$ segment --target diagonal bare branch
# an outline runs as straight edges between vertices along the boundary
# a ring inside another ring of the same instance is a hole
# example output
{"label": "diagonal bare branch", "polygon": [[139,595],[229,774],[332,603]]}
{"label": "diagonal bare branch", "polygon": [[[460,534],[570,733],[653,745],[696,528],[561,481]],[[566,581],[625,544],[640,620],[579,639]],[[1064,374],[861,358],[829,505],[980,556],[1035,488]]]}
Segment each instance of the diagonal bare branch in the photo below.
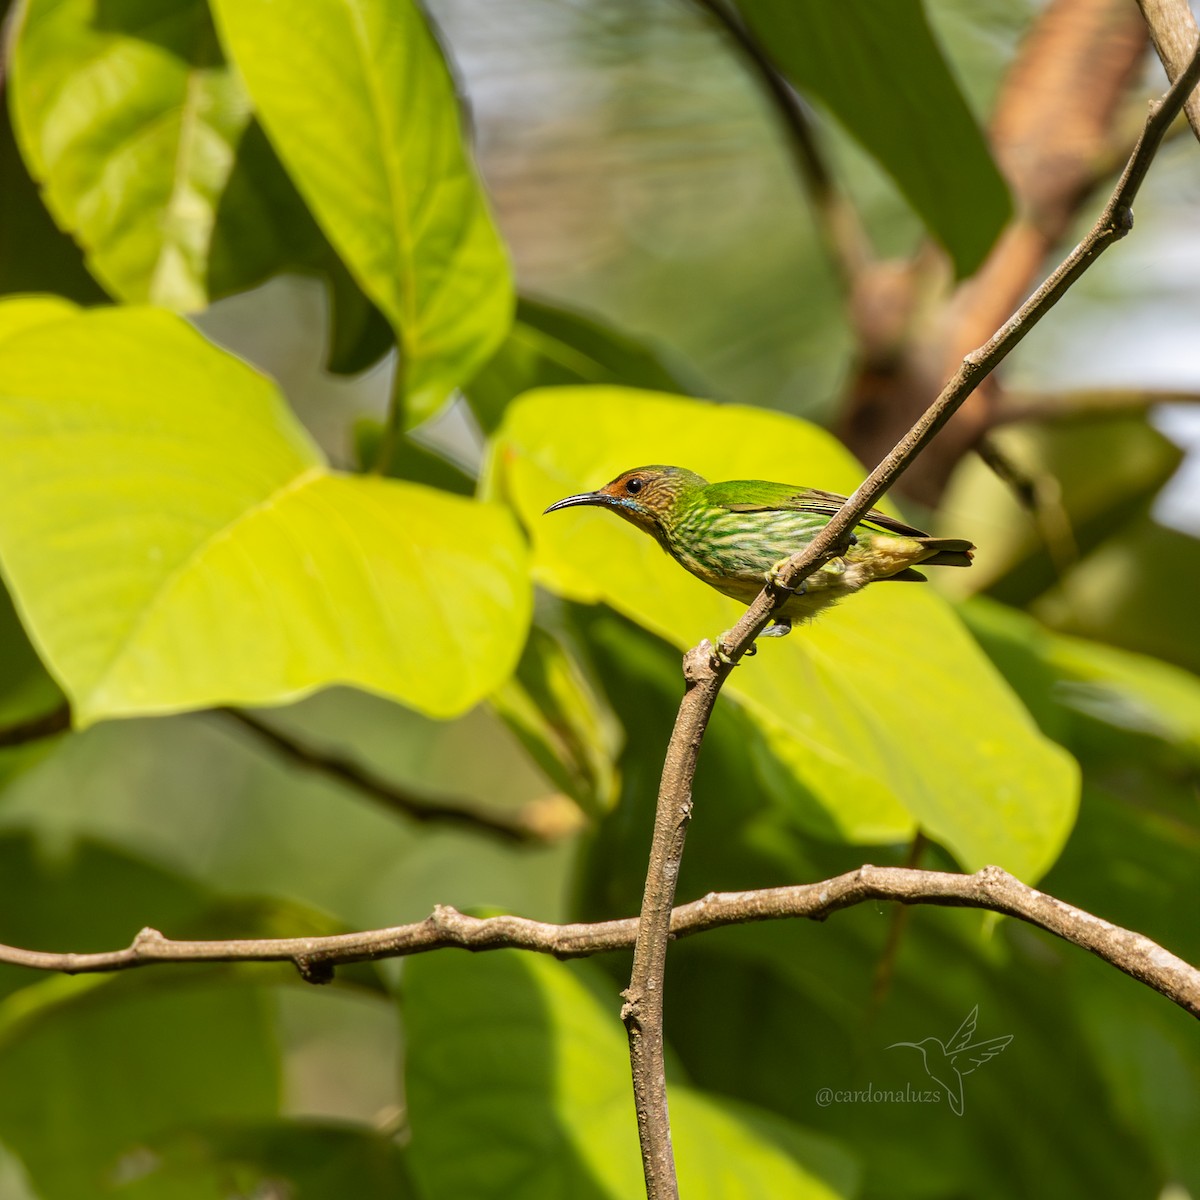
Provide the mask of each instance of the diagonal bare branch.
{"label": "diagonal bare branch", "polygon": [[512,813],[485,809],[469,800],[445,795],[424,793],[388,780],[350,759],[314,748],[290,736],[245,710],[227,707],[214,711],[241,725],[285,759],[350,787],[396,813],[421,823],[440,823],[489,832],[511,841],[522,843],[542,843],[554,840],[577,828],[577,807],[565,797],[555,796],[533,801]]}
{"label": "diagonal bare branch", "polygon": [[813,540],[780,571],[778,584],[766,586],[731,632],[722,636],[715,649],[706,639],[684,656],[685,691],[664,761],[631,978],[622,1012],[627,1031],[648,1200],[672,1200],[679,1197],[671,1141],[665,1074],[663,1023],[664,976],[674,894],[692,809],[691,786],[704,733],[724,680],[794,588],[842,549],[855,524],[895,481],[958,408],[1109,246],[1123,238],[1133,226],[1132,204],[1166,130],[1200,79],[1200,50],[1163,98],[1153,105],[1136,146],[1111,197],[1089,233],[1020,308],[984,344],[968,354],[936,400]]}

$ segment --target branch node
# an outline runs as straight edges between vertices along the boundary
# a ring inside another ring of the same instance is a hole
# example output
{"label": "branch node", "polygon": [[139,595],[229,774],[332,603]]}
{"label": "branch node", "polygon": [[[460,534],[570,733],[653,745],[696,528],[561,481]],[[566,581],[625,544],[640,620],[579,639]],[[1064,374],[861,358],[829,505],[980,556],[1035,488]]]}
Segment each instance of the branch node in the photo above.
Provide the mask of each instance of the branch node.
{"label": "branch node", "polygon": [[436,904],[425,923],[444,934],[457,937],[460,935],[460,925],[463,915],[453,906],[440,904]]}
{"label": "branch node", "polygon": [[714,677],[720,667],[719,650],[709,639],[703,639],[698,645],[688,650],[683,657],[683,672],[686,682],[691,685],[709,681]]}
{"label": "branch node", "polygon": [[332,982],[335,976],[334,964],[327,959],[319,958],[312,958],[297,955],[293,960],[303,980],[308,983],[315,985],[324,985]]}
{"label": "branch node", "polygon": [[161,932],[150,927],[143,927],[135,936],[131,944],[131,948],[135,956],[139,956],[141,952],[158,947],[167,940]]}
{"label": "branch node", "polygon": [[1016,885],[1021,887],[1025,886],[998,865],[990,864],[985,866],[975,873],[975,878],[979,881],[980,890],[985,893],[991,893],[1002,887]]}

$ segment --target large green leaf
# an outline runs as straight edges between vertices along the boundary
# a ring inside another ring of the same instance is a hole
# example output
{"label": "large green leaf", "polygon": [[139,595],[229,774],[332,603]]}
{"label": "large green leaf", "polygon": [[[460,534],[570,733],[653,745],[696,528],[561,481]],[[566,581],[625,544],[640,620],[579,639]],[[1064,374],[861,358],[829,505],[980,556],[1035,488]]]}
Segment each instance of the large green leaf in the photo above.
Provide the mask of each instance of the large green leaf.
{"label": "large green leaf", "polygon": [[1022,612],[978,597],[960,609],[969,627],[1048,732],[1061,741],[1066,737],[1063,715],[1085,716],[1112,729],[1126,730],[1168,743],[1195,762],[1200,762],[1200,680],[1193,673],[1163,661],[1090,640],[1052,632]]}
{"label": "large green leaf", "polygon": [[[752,713],[798,781],[835,814],[847,790],[873,796],[880,816],[900,805],[969,869],[994,861],[1025,877],[1035,877],[1053,861],[1070,829],[1076,805],[1076,768],[1070,757],[1039,734],[1029,716],[932,587],[873,587],[782,642],[765,644],[757,657],[736,671],[726,686]],[[533,533],[536,578],[567,597],[586,602],[603,600],[680,648],[732,626],[742,610],[674,565],[649,538],[607,513],[584,509],[542,517],[544,506],[566,494],[596,487],[627,468],[649,461],[684,464],[711,478],[774,478],[849,492],[862,471],[828,433],[794,418],[736,406],[721,406],[616,388],[563,388],[531,393],[511,407],[495,443],[493,484],[509,498]]]}
{"label": "large green leaf", "polygon": [[78,310],[74,303],[54,295],[29,295],[0,305],[0,341],[42,324],[60,320],[74,315]]}
{"label": "large green leaf", "polygon": [[1200,673],[1200,641],[1197,637],[1195,598],[1200,587],[1200,539],[1159,524],[1144,512],[1125,523],[1067,574],[1058,586],[1039,597],[1033,611],[1047,623],[1066,632],[1080,634],[1174,662]]}
{"label": "large green leaf", "polygon": [[[0,585],[0,692],[0,727],[22,725],[30,720],[51,714],[63,703],[62,693],[39,660],[17,616],[7,589]],[[57,320],[75,311],[73,305],[56,297],[38,297],[16,304],[0,305],[0,341],[42,323]],[[53,747],[53,740],[40,739],[6,749],[0,748],[0,785],[38,761]]]}
{"label": "large green leaf", "polygon": [[277,1111],[277,1059],[265,997],[225,979],[157,980],[145,975],[116,980],[51,978],[10,997],[0,1008],[0,1138],[20,1155],[43,1200],[79,1200],[108,1194],[105,1187],[142,1169],[145,1138],[196,1120],[270,1117]]}
{"label": "large green leaf", "polygon": [[[198,1120],[268,1118],[278,1110],[279,1060],[268,998],[228,976],[190,970],[70,978],[4,966],[0,978],[0,1139],[21,1158],[41,1200],[88,1200],[108,1193],[106,1186],[146,1169],[146,1139]],[[31,837],[0,837],[0,941],[47,950],[100,950],[127,943],[147,923],[183,935],[211,936],[220,932],[205,914],[213,901],[201,888],[170,873],[105,848],[86,844],[50,859]]]}
{"label": "large green leaf", "polygon": [[[537,956],[504,952],[483,956],[437,955],[412,961],[405,975],[404,1008],[408,1041],[407,1090],[412,1128],[411,1165],[424,1197],[578,1197],[600,1200],[640,1195],[643,1187],[626,1044],[617,1015],[616,995],[607,1007],[587,983],[591,973]],[[672,1130],[682,1193],[696,1200],[729,1200],[777,1195],[800,1198],[845,1196],[853,1190],[856,1168],[839,1146],[759,1111],[679,1086],[671,1090]]]}
{"label": "large green leaf", "polygon": [[[749,1101],[850,1145],[864,1163],[863,1200],[928,1200],[949,1197],[1002,1200],[1017,1195],[1132,1197],[1148,1200],[1160,1195],[1145,1143],[1123,1118],[1121,1103],[1108,1089],[1065,986],[1066,966],[1090,956],[1009,921],[990,931],[980,915],[925,906],[911,911],[882,996],[878,986],[894,909],[864,905],[820,923],[772,922],[689,939],[672,948],[668,972],[668,1038],[696,1085]],[[1012,1035],[1008,1049],[963,1080],[964,1113],[956,1117],[922,1065],[919,1052],[892,1043],[949,1038],[976,1007],[978,1038]],[[1166,1011],[1174,1007],[1100,963],[1097,968]],[[1086,1121],[1062,1122],[1066,1111],[1086,1112]]]}
{"label": "large green leaf", "polygon": [[326,233],[365,292],[391,322],[401,348],[410,423],[425,418],[491,354],[505,334],[513,303],[508,263],[473,168],[464,149],[454,89],[440,52],[414,0],[298,0],[285,6],[269,0],[216,0],[214,10],[224,43],[238,63],[267,132]]}
{"label": "large green leaf", "polygon": [[108,716],[175,710],[223,702],[276,703],[336,681],[356,683],[441,717],[462,711],[498,685],[512,669],[524,638],[530,603],[519,534],[504,511],[414,484],[344,476],[329,469],[270,381],[207,342],[177,318],[155,310],[100,310],[35,325],[0,342],[0,469],[7,482],[0,501],[0,564],[35,645],[70,697],[80,725]]}
{"label": "large green leaf", "polygon": [[110,292],[129,302],[148,301],[179,310],[201,309],[209,298],[256,283],[284,263],[313,260],[321,251],[322,240],[252,119],[250,103],[235,72],[225,63],[204,0],[130,0],[118,6],[98,0],[29,0],[19,26],[13,56],[12,103],[19,144],[57,222],[78,237],[93,273]]}
{"label": "large green leaf", "polygon": [[982,261],[1011,213],[1007,189],[991,157],[986,142],[929,27],[920,0],[891,0],[884,4],[860,0],[737,0],[737,5],[758,38],[795,86],[819,99],[890,174],[922,220],[953,257],[959,275],[969,275]]}

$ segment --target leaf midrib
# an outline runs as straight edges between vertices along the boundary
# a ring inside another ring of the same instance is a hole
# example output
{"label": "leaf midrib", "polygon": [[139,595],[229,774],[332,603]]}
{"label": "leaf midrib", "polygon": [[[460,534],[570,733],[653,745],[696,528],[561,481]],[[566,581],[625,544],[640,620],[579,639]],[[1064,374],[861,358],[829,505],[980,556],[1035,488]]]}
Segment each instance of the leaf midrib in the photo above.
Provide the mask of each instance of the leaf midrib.
{"label": "leaf midrib", "polygon": [[360,10],[351,2],[345,2],[352,43],[362,67],[362,77],[368,100],[368,106],[377,132],[380,154],[398,248],[402,262],[397,281],[401,300],[401,327],[394,330],[398,341],[406,349],[409,359],[415,356],[416,301],[413,240],[405,206],[410,200],[397,164],[399,141],[388,114],[388,107],[376,76],[376,65],[370,53],[370,41]]}
{"label": "leaf midrib", "polygon": [[80,710],[89,711],[96,707],[95,701],[109,683],[118,664],[143,631],[166,597],[180,580],[220,541],[232,538],[239,527],[281,503],[284,499],[327,476],[328,468],[321,462],[306,468],[283,485],[244,509],[232,519],[198,540],[186,556],[166,573],[115,644],[106,662],[97,672],[87,694],[86,702],[80,704]]}

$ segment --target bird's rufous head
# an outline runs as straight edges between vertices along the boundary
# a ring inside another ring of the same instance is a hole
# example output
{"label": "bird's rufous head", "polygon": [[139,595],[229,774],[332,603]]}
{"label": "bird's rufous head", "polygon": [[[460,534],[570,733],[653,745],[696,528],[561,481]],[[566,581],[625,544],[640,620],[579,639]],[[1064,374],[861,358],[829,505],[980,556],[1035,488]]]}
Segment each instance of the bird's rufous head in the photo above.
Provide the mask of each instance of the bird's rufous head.
{"label": "bird's rufous head", "polygon": [[693,472],[673,466],[651,465],[625,471],[603,487],[595,491],[568,496],[549,506],[544,513],[574,506],[594,506],[608,508],[648,532],[656,533],[684,492],[706,486],[706,480]]}

